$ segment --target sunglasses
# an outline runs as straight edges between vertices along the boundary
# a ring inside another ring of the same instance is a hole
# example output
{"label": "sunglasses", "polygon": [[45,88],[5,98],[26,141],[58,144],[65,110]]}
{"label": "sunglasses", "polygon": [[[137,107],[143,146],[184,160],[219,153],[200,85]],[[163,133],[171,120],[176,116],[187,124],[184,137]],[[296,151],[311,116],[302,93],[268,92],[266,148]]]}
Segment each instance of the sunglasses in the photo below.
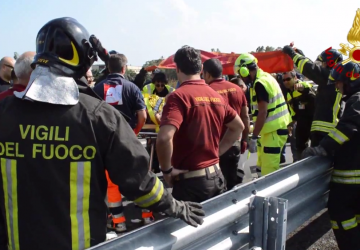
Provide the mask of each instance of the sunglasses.
{"label": "sunglasses", "polygon": [[163,84],[156,84],[156,87],[162,87],[162,88],[166,86]]}
{"label": "sunglasses", "polygon": [[286,82],[284,81],[289,81],[293,78],[287,77],[289,78],[284,78],[283,81]]}

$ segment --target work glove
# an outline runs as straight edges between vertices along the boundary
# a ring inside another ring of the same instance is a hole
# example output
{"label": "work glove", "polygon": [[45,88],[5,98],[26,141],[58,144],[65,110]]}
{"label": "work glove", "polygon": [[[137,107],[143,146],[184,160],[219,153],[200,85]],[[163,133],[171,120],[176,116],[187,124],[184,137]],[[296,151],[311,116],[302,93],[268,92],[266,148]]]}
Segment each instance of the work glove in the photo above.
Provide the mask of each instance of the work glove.
{"label": "work glove", "polygon": [[256,137],[252,137],[249,142],[248,147],[248,151],[249,149],[250,153],[255,153],[257,152],[257,148],[259,145],[259,147],[261,146],[259,141],[257,140],[260,138]]}
{"label": "work glove", "polygon": [[100,41],[95,35],[91,35],[89,39],[90,42],[93,48],[98,54],[98,56],[103,62],[107,63],[107,60],[108,62],[110,56],[109,55],[108,51],[103,47]]}
{"label": "work glove", "polygon": [[241,150],[241,154],[245,154],[244,153],[246,150],[248,146],[247,142],[243,140],[242,139],[240,148]]}
{"label": "work glove", "polygon": [[294,57],[296,53],[295,52],[293,48],[289,45],[285,45],[287,46],[284,46],[282,51],[286,54],[290,56],[292,58]]}
{"label": "work glove", "polygon": [[196,227],[203,224],[203,217],[205,216],[205,212],[202,210],[202,206],[200,203],[190,202],[179,201],[173,198],[172,204],[170,208],[164,212],[171,217],[175,218],[179,218],[185,222],[189,225]]}
{"label": "work glove", "polygon": [[326,156],[328,155],[326,151],[323,147],[319,145],[320,146],[314,147],[309,147],[305,149],[302,153],[302,159],[312,156]]}

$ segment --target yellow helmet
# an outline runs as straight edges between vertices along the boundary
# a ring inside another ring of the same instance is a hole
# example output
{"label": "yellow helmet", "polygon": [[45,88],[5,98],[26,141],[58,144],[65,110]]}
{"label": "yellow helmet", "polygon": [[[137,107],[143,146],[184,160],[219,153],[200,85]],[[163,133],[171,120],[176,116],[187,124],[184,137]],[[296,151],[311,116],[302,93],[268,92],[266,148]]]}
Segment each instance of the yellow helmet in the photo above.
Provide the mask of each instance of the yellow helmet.
{"label": "yellow helmet", "polygon": [[249,70],[247,67],[248,65],[253,64],[257,64],[258,61],[256,57],[255,58],[252,54],[246,53],[242,54],[237,58],[237,59],[234,64],[234,73],[241,73],[239,74],[243,77],[247,77],[249,74]]}

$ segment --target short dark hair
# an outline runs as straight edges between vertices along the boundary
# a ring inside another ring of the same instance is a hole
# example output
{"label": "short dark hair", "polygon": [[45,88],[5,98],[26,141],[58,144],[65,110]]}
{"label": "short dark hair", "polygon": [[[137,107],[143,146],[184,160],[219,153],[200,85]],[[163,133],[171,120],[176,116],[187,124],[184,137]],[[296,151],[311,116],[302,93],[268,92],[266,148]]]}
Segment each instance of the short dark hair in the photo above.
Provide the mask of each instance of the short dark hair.
{"label": "short dark hair", "polygon": [[157,72],[159,73],[155,73],[153,78],[152,79],[152,83],[158,82],[166,84],[168,83],[167,77],[166,77],[165,73],[161,72]]}
{"label": "short dark hair", "polygon": [[193,48],[189,46],[184,46],[178,50],[175,54],[174,59],[174,61],[178,69],[183,73],[187,75],[193,75],[198,74],[201,72],[202,66],[200,51]]}
{"label": "short dark hair", "polygon": [[246,86],[246,84],[241,80],[243,79],[237,78],[233,78],[229,81],[239,86]]}
{"label": "short dark hair", "polygon": [[283,75],[287,73],[290,73],[291,77],[293,77],[297,76],[296,73],[296,71],[294,70],[291,71],[282,73],[284,74]]}
{"label": "short dark hair", "polygon": [[120,73],[126,65],[127,63],[127,59],[125,55],[121,54],[111,54],[108,63],[108,67],[110,72],[113,73]]}
{"label": "short dark hair", "polygon": [[210,59],[208,59],[208,60],[204,62],[203,67],[203,71],[208,73],[214,78],[220,78],[222,75],[223,68],[221,63],[218,59],[214,58]]}

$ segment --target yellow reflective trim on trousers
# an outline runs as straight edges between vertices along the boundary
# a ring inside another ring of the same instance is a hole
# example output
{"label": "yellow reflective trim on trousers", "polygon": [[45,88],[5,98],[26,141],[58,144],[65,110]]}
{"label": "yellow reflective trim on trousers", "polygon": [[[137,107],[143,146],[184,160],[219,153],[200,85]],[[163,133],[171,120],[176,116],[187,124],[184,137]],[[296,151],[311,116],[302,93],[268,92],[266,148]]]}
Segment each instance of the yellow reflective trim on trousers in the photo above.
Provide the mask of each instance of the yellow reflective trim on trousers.
{"label": "yellow reflective trim on trousers", "polygon": [[334,170],[333,173],[334,176],[343,177],[360,177],[360,170]]}
{"label": "yellow reflective trim on trousers", "polygon": [[91,172],[91,162],[70,162],[70,210],[71,226],[72,246],[72,250],[82,250],[90,247],[90,224],[89,213]]}
{"label": "yellow reflective trim on trousers", "polygon": [[156,203],[161,200],[162,197],[164,192],[164,188],[162,182],[156,177],[155,185],[154,185],[152,189],[149,193],[134,200],[134,203],[141,207],[148,207]]}
{"label": "yellow reflective trim on trousers", "polygon": [[339,229],[338,223],[335,221],[331,220],[330,222],[331,222],[332,229]]}
{"label": "yellow reflective trim on trousers", "polygon": [[356,219],[355,217],[348,220],[344,221],[341,222],[341,223],[344,230],[349,230],[353,228],[357,227],[358,223],[357,225]]}
{"label": "yellow reflective trim on trousers", "polygon": [[347,141],[349,141],[349,138],[340,131],[337,129],[335,129],[335,130],[328,134],[330,138],[331,137],[334,140],[339,144],[341,145]]}
{"label": "yellow reflective trim on trousers", "polygon": [[360,184],[360,177],[344,177],[332,176],[331,179],[332,182],[342,184],[356,185]]}
{"label": "yellow reflective trim on trousers", "polygon": [[307,58],[305,59],[301,59],[298,64],[298,68],[301,74],[302,72],[303,74],[303,70],[305,63],[309,61],[309,59]]}
{"label": "yellow reflective trim on trousers", "polygon": [[20,250],[19,240],[18,219],[18,207],[17,184],[17,162],[13,159],[9,159],[1,158],[1,171],[3,182],[4,195],[7,227],[8,235],[8,242],[9,250]]}

